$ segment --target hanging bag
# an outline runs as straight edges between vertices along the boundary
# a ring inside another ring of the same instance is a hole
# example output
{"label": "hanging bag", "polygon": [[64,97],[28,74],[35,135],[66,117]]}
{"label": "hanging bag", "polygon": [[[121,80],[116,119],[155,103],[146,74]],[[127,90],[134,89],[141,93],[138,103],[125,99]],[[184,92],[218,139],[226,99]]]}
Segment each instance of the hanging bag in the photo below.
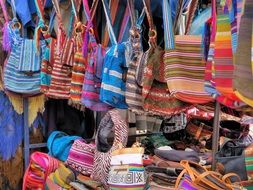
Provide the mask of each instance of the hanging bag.
{"label": "hanging bag", "polygon": [[46,94],[48,91],[49,86],[51,82],[51,76],[53,64],[53,59],[50,59],[51,55],[50,50],[54,51],[55,40],[50,36],[49,31],[49,26],[47,25],[46,24],[44,9],[46,1],[36,0],[35,3],[37,14],[39,20],[38,25],[35,30],[35,31],[36,48],[38,52],[40,50],[40,46],[39,39],[41,35],[42,34],[46,42],[46,46],[45,51],[42,57],[41,70],[40,74],[41,80],[40,88],[41,92]]}
{"label": "hanging bag", "polygon": [[[70,90],[72,74],[73,56],[73,52],[72,45],[68,52],[64,50],[68,49],[66,43],[70,42],[72,43],[70,39],[72,35],[72,30],[68,30],[68,37],[64,29],[63,22],[63,21],[58,0],[53,0],[52,2],[54,6],[54,10],[55,9],[58,22],[57,41],[55,51],[53,52],[54,62],[51,77],[51,82],[50,84],[48,93],[46,95],[51,98],[58,99],[69,99],[70,95]],[[74,16],[72,12],[71,15],[70,21],[69,28],[72,28],[74,21]],[[69,58],[63,58],[64,54],[69,54],[65,56]],[[63,61],[68,61],[66,62],[61,62]]]}
{"label": "hanging bag", "polygon": [[173,96],[183,101],[191,103],[206,103],[213,100],[205,91],[204,88],[204,82],[205,62],[203,58],[202,51],[202,37],[197,35],[174,35],[171,16],[171,11],[167,0],[163,0],[163,17],[165,29],[165,44],[166,50],[164,56],[165,69],[166,77],[167,84],[170,91]]}
{"label": "hanging bag", "polygon": [[11,51],[7,62],[4,69],[4,85],[6,90],[16,93],[28,96],[31,95],[36,95],[40,93],[40,69],[42,57],[45,47],[45,41],[40,40],[40,49],[37,53],[36,49],[35,40],[31,39],[26,39],[21,36],[20,32],[21,26],[16,17],[16,12],[15,3],[13,0],[11,3],[13,11],[14,17],[12,21],[8,25],[8,29],[9,35],[11,42]]}
{"label": "hanging bag", "polygon": [[217,29],[215,37],[214,59],[214,80],[216,88],[219,93],[232,100],[235,102],[234,105],[239,105],[239,103],[240,99],[236,96],[232,87],[232,83],[234,67],[233,62],[232,40],[231,27],[229,16],[229,13],[220,13],[217,17]]}
{"label": "hanging bag", "polygon": [[108,28],[112,45],[107,51],[104,58],[104,63],[102,77],[102,81],[100,93],[100,100],[116,108],[125,109],[129,108],[128,107],[125,101],[126,79],[127,68],[125,56],[125,50],[126,48],[124,43],[117,43],[116,39],[111,22],[111,19],[109,13],[109,7],[107,1],[108,0],[102,0],[103,5],[106,17],[107,23]]}
{"label": "hanging bag", "polygon": [[[109,173],[112,154],[113,151],[119,149],[121,144],[125,147],[127,143],[128,132],[128,128],[127,124],[123,118],[122,119],[118,110],[114,109],[115,110],[111,110],[104,116],[99,125],[95,141],[96,147],[95,152],[94,165],[91,177],[93,180],[101,182],[105,187],[108,187],[108,175]],[[114,138],[112,146],[108,143],[108,137],[110,133],[111,135],[113,130],[114,132]]]}
{"label": "hanging bag", "polygon": [[106,111],[110,109],[112,107],[107,104],[102,102],[99,98],[100,91],[102,79],[102,71],[104,62],[105,50],[102,46],[102,45],[97,43],[94,33],[94,31],[92,21],[96,11],[95,12],[98,1],[95,1],[91,11],[90,12],[87,0],[83,1],[85,11],[87,16],[88,24],[86,30],[84,45],[87,47],[82,48],[86,51],[84,52],[88,58],[87,63],[87,68],[84,76],[82,92],[81,99],[82,104],[83,104],[88,108],[95,111]]}
{"label": "hanging bag", "polygon": [[144,98],[144,108],[149,114],[170,117],[168,116],[174,115],[183,111],[189,107],[189,105],[171,96],[170,92],[168,90],[165,79],[164,74],[164,69],[163,56],[164,52],[161,47],[157,46],[157,33],[155,27],[153,23],[152,15],[150,7],[150,0],[143,0],[144,6],[148,20],[150,28],[149,35],[149,48],[146,55],[145,60],[145,64],[143,76],[143,85],[142,94]]}
{"label": "hanging bag", "polygon": [[34,152],[30,157],[30,162],[28,167],[25,172],[24,177],[22,189],[24,190],[31,189],[45,189],[46,180],[50,173],[54,172],[58,167],[59,165],[59,161],[54,158],[44,153],[40,152]]}
{"label": "hanging bag", "polygon": [[142,95],[142,86],[139,85],[137,79],[136,81],[137,69],[141,61],[143,54],[142,41],[141,43],[142,38],[141,37],[141,24],[144,18],[144,14],[142,14],[146,12],[142,12],[141,16],[136,20],[134,5],[134,2],[131,0],[129,0],[128,3],[129,10],[132,24],[132,26],[129,32],[129,40],[128,42],[130,47],[129,48],[129,52],[128,50],[130,60],[129,61],[127,74],[126,85],[126,102],[128,105],[130,110],[135,113],[139,114],[143,114],[144,112],[143,105],[144,101]]}
{"label": "hanging bag", "polygon": [[72,8],[72,9],[74,13],[76,22],[74,30],[74,38],[73,38],[75,46],[75,49],[73,61],[72,74],[70,90],[70,94],[69,105],[70,105],[77,108],[78,109],[82,110],[85,108],[84,107],[81,103],[81,97],[83,84],[84,76],[87,65],[87,60],[88,58],[83,56],[82,48],[84,35],[86,35],[85,32],[85,28],[86,26],[81,23],[79,18],[77,14],[78,14],[77,10],[78,10],[80,6],[76,8],[76,5],[74,4],[74,0],[71,0]]}

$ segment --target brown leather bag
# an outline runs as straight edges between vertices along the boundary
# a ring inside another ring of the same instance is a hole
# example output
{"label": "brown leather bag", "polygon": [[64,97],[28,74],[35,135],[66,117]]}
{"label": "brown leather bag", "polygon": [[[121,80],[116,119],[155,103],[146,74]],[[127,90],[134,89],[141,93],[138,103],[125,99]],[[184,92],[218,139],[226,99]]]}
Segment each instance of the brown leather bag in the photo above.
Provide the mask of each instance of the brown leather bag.
{"label": "brown leather bag", "polygon": [[[184,167],[184,169],[178,177],[176,182],[175,189],[185,189],[185,185],[187,184],[187,189],[208,190],[239,190],[243,190],[243,186],[242,188],[240,181],[240,177],[237,174],[233,173],[229,173],[223,176],[223,175],[217,172],[208,170],[204,167],[196,163],[185,160],[183,160],[179,163]],[[238,181],[239,182],[232,183],[230,179],[232,177],[237,177]],[[186,182],[187,180],[187,183],[183,183]]]}

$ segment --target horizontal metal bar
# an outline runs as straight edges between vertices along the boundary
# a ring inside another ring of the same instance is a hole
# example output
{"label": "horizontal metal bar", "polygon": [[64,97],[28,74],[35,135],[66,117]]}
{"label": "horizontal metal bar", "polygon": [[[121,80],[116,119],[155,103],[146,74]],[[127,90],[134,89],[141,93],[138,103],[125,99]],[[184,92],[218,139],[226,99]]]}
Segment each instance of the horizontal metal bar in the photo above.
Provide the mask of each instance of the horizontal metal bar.
{"label": "horizontal metal bar", "polygon": [[30,144],[29,147],[31,149],[40,148],[48,146],[47,145],[47,143],[40,143],[36,144]]}

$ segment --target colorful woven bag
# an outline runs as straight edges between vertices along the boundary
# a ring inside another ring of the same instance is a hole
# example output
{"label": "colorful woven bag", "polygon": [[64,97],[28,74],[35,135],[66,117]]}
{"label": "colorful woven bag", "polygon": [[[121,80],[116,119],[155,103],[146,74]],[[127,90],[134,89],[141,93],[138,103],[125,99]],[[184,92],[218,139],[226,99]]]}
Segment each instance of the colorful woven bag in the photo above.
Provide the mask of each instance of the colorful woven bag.
{"label": "colorful woven bag", "polygon": [[81,97],[83,84],[84,76],[87,65],[87,56],[84,57],[83,54],[82,49],[83,37],[85,33],[85,27],[79,20],[78,15],[77,17],[78,12],[75,10],[79,10],[79,8],[75,8],[74,4],[74,0],[71,0],[72,4],[72,10],[74,11],[75,17],[77,23],[74,30],[74,39],[73,37],[75,48],[75,52],[73,52],[73,62],[71,83],[70,90],[70,94],[69,105],[71,105],[79,109],[83,110],[85,108],[84,107],[81,103]]}
{"label": "colorful woven bag", "polygon": [[170,116],[179,113],[183,111],[189,107],[189,105],[171,96],[170,92],[168,90],[165,79],[164,74],[164,68],[163,57],[164,51],[157,45],[156,40],[157,34],[153,22],[152,15],[151,17],[150,1],[148,0],[147,1],[143,0],[144,5],[146,13],[149,23],[150,27],[149,38],[149,44],[150,46],[147,54],[143,77],[143,89],[142,94],[144,98],[144,108],[149,114],[169,117]]}
{"label": "colorful woven bag", "polygon": [[[88,16],[89,24],[88,22],[87,35],[85,40],[86,46],[87,46],[86,51],[88,50],[90,52],[84,52],[87,54],[88,58],[87,68],[84,76],[82,92],[81,99],[82,104],[83,104],[88,108],[95,111],[106,111],[110,109],[111,107],[107,104],[102,102],[99,98],[102,79],[102,70],[104,62],[105,50],[100,44],[98,44],[95,38],[94,31],[92,25],[92,18],[91,14],[94,14],[95,10],[94,5],[92,10],[90,12],[87,0],[84,0],[84,9],[86,13]],[[98,3],[98,0],[94,2]]]}
{"label": "colorful woven bag", "polygon": [[[73,49],[69,49],[67,52],[67,48],[73,45],[69,45],[73,42],[70,40],[73,40],[70,34],[71,33],[72,35],[72,31],[71,29],[73,25],[74,21],[74,14],[72,13],[71,15],[68,34],[65,32],[63,26],[63,20],[61,14],[59,3],[57,0],[53,0],[52,2],[54,6],[58,20],[59,25],[58,30],[57,37],[57,41],[56,48],[54,54],[54,63],[52,71],[51,80],[51,82],[48,93],[46,95],[51,98],[58,99],[69,99],[70,95],[70,90],[72,74],[73,56],[74,56],[73,51]],[[63,61],[69,61],[67,62],[61,62]],[[68,55],[63,55],[63,54],[67,54]]]}
{"label": "colorful woven bag", "polygon": [[[95,141],[96,145],[93,172],[92,170],[91,178],[96,181],[101,182],[108,190],[108,185],[107,185],[112,153],[115,150],[119,149],[121,144],[125,147],[127,143],[128,131],[127,123],[125,121],[121,116],[118,110],[114,109],[107,112],[108,113],[104,116],[99,125]],[[114,140],[112,146],[108,143],[108,135],[111,134],[112,129],[113,131],[114,129]]]}
{"label": "colorful woven bag", "polygon": [[128,105],[130,110],[135,113],[138,114],[142,114],[144,113],[143,104],[144,103],[142,95],[142,86],[139,85],[137,79],[136,81],[137,69],[138,68],[142,59],[143,53],[141,38],[141,24],[144,18],[144,14],[142,14],[146,12],[143,11],[139,18],[136,21],[136,17],[134,13],[135,9],[134,8],[134,2],[131,0],[128,1],[128,6],[130,7],[130,11],[132,26],[130,30],[129,40],[128,42],[130,47],[128,52],[130,60],[129,61],[127,74],[126,85],[126,102]]}
{"label": "colorful woven bag", "polygon": [[206,65],[205,76],[205,89],[208,94],[209,94],[220,103],[226,106],[231,107],[237,107],[236,102],[233,100],[223,95],[218,91],[217,91],[214,79],[215,74],[214,63],[214,57],[215,41],[217,16],[216,9],[216,1],[212,1],[212,15],[210,27],[211,30],[210,43]]}
{"label": "colorful woven bag", "polygon": [[125,100],[126,80],[127,67],[126,63],[125,54],[125,50],[126,48],[124,43],[118,43],[114,34],[109,13],[109,8],[108,4],[106,0],[102,0],[106,18],[109,32],[111,40],[112,45],[113,46],[108,49],[104,58],[104,63],[102,77],[102,81],[100,93],[100,100],[114,107],[122,109],[127,109],[128,107]]}
{"label": "colorful woven bag", "polygon": [[68,165],[72,168],[81,173],[84,175],[90,175],[92,171],[94,163],[95,145],[96,144],[90,143],[91,144],[86,143],[83,139],[76,139],[71,147],[66,163]]}
{"label": "colorful woven bag", "polygon": [[240,100],[235,94],[232,87],[232,83],[234,67],[233,62],[232,41],[231,30],[231,26],[229,18],[229,15],[225,13],[226,14],[222,14],[218,15],[217,20],[217,30],[215,38],[214,59],[214,76],[213,80],[214,80],[217,91],[223,95],[224,96],[234,101],[235,106],[239,105]]}
{"label": "colorful woven bag", "polygon": [[253,106],[253,79],[252,74],[253,76],[252,65],[252,61],[253,33],[253,24],[252,20],[253,16],[252,12],[253,4],[251,1],[246,0],[245,3],[244,10],[244,14],[242,15],[240,27],[239,31],[238,46],[237,51],[234,57],[234,61],[235,67],[234,73],[233,86],[236,90],[236,94],[242,101],[251,106]]}
{"label": "colorful woven bag", "polygon": [[35,40],[22,38],[19,31],[21,29],[16,27],[18,23],[17,19],[15,17],[11,23],[10,21],[8,28],[10,37],[12,38],[11,49],[10,55],[4,69],[4,83],[5,89],[12,92],[21,94],[26,95],[35,95],[40,93],[40,68],[42,57],[45,47],[45,42],[41,40],[41,48],[39,53],[36,53]]}
{"label": "colorful woven bag", "polygon": [[163,7],[163,17],[165,29],[165,44],[166,50],[164,56],[165,72],[167,84],[171,94],[178,99],[185,102],[194,103],[206,103],[212,100],[211,96],[205,92],[204,85],[205,61],[203,58],[202,37],[198,35],[177,35],[176,34],[174,38],[171,15],[171,10],[167,1],[168,0],[164,0]]}
{"label": "colorful woven bag", "polygon": [[45,189],[46,180],[50,173],[54,172],[58,167],[59,166],[59,162],[55,158],[51,157],[44,153],[40,152],[34,152],[30,157],[30,162],[28,167],[25,172],[23,182],[23,190],[32,189]]}

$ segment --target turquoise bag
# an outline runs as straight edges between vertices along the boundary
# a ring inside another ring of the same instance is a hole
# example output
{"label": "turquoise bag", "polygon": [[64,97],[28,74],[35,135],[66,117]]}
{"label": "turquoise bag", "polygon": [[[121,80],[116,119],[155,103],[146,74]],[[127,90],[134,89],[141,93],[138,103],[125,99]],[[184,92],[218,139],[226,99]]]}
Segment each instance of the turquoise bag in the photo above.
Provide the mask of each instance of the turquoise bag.
{"label": "turquoise bag", "polygon": [[59,131],[55,131],[51,133],[47,141],[47,147],[49,151],[49,153],[48,154],[62,161],[66,161],[68,157],[70,149],[75,140],[80,138],[82,137],[76,136],[70,136],[63,132]]}
{"label": "turquoise bag", "polygon": [[116,108],[125,109],[129,108],[125,101],[126,82],[127,67],[126,64],[125,53],[126,47],[124,43],[117,43],[116,38],[114,34],[109,13],[109,8],[108,4],[106,0],[102,0],[106,17],[108,27],[109,31],[109,35],[113,45],[108,50],[106,53],[104,60],[103,70],[102,77],[102,82],[100,92],[100,99],[101,101],[110,105]]}

